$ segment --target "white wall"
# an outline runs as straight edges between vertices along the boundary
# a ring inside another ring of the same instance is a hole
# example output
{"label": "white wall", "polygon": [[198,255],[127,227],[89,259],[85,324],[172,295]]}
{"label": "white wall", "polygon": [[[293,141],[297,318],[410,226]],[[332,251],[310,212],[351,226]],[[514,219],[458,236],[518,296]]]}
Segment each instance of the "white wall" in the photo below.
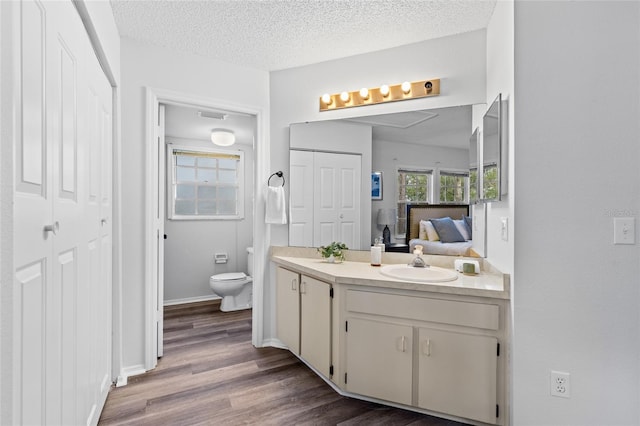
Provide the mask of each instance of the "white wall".
{"label": "white wall", "polygon": [[[371,207],[371,244],[376,237],[381,237],[384,227],[377,225],[377,214],[379,209],[397,209],[397,202],[398,198],[396,176],[399,167],[422,167],[434,170],[434,177],[437,170],[460,171],[469,170],[469,149],[451,148],[402,143],[394,141],[373,140],[373,171],[381,171],[383,175],[383,199],[370,201]],[[404,243],[405,239],[395,239],[395,227],[390,227],[391,233],[391,242]]]}
{"label": "white wall", "polygon": [[229,104],[264,109],[268,123],[269,92],[268,73],[193,55],[168,50],[122,39],[122,145],[127,149],[123,159],[123,299],[123,321],[126,325],[124,339],[124,366],[129,369],[142,368],[145,354],[144,312],[145,300],[145,276],[144,272],[145,258],[145,172],[145,86],[172,91],[189,96],[217,100]]}
{"label": "white wall", "polygon": [[[502,181],[502,201],[489,203],[485,206],[487,215],[486,228],[487,259],[495,266],[505,273],[513,272],[514,244],[513,226],[514,218],[513,202],[514,196],[512,189],[514,181],[514,112],[514,70],[513,63],[514,59],[513,36],[513,1],[498,1],[487,30],[487,70],[486,103],[485,112],[498,95],[502,94],[503,104],[508,107],[503,109],[503,114],[507,118],[506,131],[502,133],[508,138],[501,148],[506,149],[506,162],[503,154],[502,172],[507,178]],[[501,234],[501,218],[507,218],[509,225],[509,237],[507,241],[503,240]]]}
{"label": "white wall", "polygon": [[[613,216],[629,216],[635,218],[637,228],[640,209],[640,119],[640,2],[521,2],[515,3],[515,166],[515,263],[514,267],[515,337],[513,357],[513,425],[640,425],[640,256],[638,232],[635,245],[613,245]],[[551,397],[549,393],[549,373],[552,369],[571,373],[571,399]]]}
{"label": "white wall", "polygon": [[[164,288],[164,303],[177,303],[183,301],[201,300],[215,297],[209,285],[210,275],[228,272],[247,272],[247,253],[246,248],[252,246],[253,230],[253,202],[254,192],[253,147],[236,143],[232,150],[244,152],[244,219],[234,220],[165,220],[165,233],[168,237],[165,241]],[[211,142],[167,137],[167,142],[186,146],[211,148]],[[214,264],[214,253],[227,253],[229,258],[227,264]]]}

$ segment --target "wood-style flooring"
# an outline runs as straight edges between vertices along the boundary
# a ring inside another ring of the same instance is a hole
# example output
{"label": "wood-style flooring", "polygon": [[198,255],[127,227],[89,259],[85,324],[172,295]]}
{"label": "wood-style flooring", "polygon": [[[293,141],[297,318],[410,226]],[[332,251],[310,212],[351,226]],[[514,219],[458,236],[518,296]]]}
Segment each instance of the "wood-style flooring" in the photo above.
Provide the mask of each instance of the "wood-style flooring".
{"label": "wood-style flooring", "polygon": [[251,343],[251,310],[221,313],[218,300],[165,308],[164,329],[164,355],[159,361],[157,368],[145,374],[129,378],[127,386],[111,389],[98,425],[378,425],[410,425],[453,426],[462,424],[413,412],[341,396],[287,350],[272,348],[254,348]]}

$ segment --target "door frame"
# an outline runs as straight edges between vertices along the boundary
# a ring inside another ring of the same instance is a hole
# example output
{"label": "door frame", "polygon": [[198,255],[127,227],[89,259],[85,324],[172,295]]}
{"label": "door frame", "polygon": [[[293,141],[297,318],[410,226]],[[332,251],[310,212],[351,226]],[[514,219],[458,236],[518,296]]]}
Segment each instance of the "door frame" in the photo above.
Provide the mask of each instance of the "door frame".
{"label": "door frame", "polygon": [[260,107],[234,104],[227,101],[151,87],[146,87],[145,149],[145,179],[146,194],[145,203],[145,318],[145,369],[150,370],[156,366],[158,353],[158,336],[156,324],[156,304],[159,288],[164,283],[154,282],[154,271],[158,266],[157,260],[153,254],[154,234],[153,224],[154,210],[156,204],[159,188],[154,185],[154,162],[158,158],[155,154],[157,148],[156,119],[160,103],[202,107],[232,111],[249,114],[256,117],[256,137],[254,147],[254,189],[253,217],[254,277],[252,319],[252,344],[257,347],[263,347],[264,314],[264,288],[267,257],[270,244],[270,230],[263,220],[265,209],[264,197],[259,192],[261,177],[269,176],[270,156],[270,146],[268,142],[268,117],[264,109]]}

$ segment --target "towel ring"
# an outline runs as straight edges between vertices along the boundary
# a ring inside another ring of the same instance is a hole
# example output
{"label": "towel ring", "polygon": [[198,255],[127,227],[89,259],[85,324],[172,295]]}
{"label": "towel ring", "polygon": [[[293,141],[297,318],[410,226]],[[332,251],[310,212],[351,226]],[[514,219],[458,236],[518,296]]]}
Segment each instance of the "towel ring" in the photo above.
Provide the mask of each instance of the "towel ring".
{"label": "towel ring", "polygon": [[280,178],[282,178],[283,181],[282,186],[286,185],[285,184],[285,179],[282,171],[279,171],[274,173],[269,177],[268,182],[269,187],[270,185],[270,181],[272,177],[276,176]]}

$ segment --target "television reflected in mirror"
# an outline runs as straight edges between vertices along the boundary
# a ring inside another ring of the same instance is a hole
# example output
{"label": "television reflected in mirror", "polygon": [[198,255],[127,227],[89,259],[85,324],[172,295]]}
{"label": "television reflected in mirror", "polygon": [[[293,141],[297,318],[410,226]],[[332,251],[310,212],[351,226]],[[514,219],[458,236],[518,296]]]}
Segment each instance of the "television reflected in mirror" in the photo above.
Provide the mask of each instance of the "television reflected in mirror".
{"label": "television reflected in mirror", "polygon": [[483,202],[499,201],[501,196],[501,140],[502,136],[501,127],[501,94],[499,94],[487,111],[483,118],[482,163],[481,198]]}
{"label": "television reflected in mirror", "polygon": [[469,204],[476,204],[479,200],[479,182],[478,175],[479,153],[478,149],[479,143],[479,128],[476,128],[472,134],[469,141]]}

